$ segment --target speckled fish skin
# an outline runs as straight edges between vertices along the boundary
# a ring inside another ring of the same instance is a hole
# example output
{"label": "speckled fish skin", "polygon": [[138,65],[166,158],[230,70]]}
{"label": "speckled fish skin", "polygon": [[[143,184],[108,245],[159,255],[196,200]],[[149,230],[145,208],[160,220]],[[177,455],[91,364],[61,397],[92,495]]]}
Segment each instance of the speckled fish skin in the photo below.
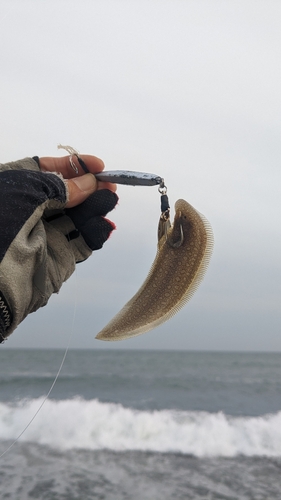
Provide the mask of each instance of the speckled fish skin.
{"label": "speckled fish skin", "polygon": [[[121,310],[97,335],[96,339],[111,341],[123,340],[146,332],[160,325],[177,313],[192,296],[203,278],[211,256],[213,245],[213,234],[209,222],[186,201],[181,199],[175,203],[175,216],[173,225],[168,230],[167,235],[163,235],[158,244],[158,250],[155,260],[145,281],[137,293],[125,305]],[[173,246],[181,239],[181,226],[183,234],[183,243],[178,247]]]}

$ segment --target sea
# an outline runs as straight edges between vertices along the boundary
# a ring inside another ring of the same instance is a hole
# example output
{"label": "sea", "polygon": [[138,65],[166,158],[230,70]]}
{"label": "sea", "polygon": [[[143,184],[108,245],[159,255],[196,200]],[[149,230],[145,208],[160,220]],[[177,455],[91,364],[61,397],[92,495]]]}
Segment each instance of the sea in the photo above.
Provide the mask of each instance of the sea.
{"label": "sea", "polygon": [[281,500],[281,353],[97,350],[70,350],[50,395],[46,398],[56,376],[64,354],[62,350],[21,350],[4,348],[0,353],[0,498],[15,500],[39,499],[44,500],[87,500],[94,499],[117,500]]}

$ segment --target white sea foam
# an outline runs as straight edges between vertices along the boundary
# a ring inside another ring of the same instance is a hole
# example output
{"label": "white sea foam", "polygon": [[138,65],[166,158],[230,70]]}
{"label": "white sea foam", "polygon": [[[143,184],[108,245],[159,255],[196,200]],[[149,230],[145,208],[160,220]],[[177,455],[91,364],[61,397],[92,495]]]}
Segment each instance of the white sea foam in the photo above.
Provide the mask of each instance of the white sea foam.
{"label": "white sea foam", "polygon": [[[100,449],[108,449],[117,451],[136,450],[159,452],[177,452],[194,455],[199,457],[218,456],[231,457],[241,454],[247,456],[281,456],[281,411],[275,414],[256,417],[228,417],[222,413],[189,412],[165,410],[159,411],[138,411],[115,404],[102,403],[97,400],[72,399],[59,401],[47,400],[38,415],[23,435],[20,441],[30,441],[61,449],[82,448],[95,450]],[[42,400],[36,399],[22,402],[16,405],[0,404],[0,440],[14,439],[18,436],[37,410]]]}

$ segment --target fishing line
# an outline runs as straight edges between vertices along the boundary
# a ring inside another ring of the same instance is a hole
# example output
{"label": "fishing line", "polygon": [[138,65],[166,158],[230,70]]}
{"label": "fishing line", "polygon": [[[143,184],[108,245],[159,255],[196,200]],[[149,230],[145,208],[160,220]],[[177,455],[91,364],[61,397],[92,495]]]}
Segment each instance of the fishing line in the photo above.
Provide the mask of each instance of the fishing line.
{"label": "fishing line", "polygon": [[[72,324],[70,329],[70,333],[68,337],[67,345],[64,352],[62,360],[59,367],[56,375],[53,381],[49,390],[45,396],[42,402],[31,419],[14,441],[11,444],[0,456],[0,459],[15,445],[30,426],[38,414],[49,397],[54,387],[63,367],[66,357],[70,347],[70,343],[73,335],[78,301],[78,295],[79,294],[75,293],[75,300],[73,313],[72,318]],[[77,269],[75,269],[76,289],[77,289],[78,280],[77,275]]]}

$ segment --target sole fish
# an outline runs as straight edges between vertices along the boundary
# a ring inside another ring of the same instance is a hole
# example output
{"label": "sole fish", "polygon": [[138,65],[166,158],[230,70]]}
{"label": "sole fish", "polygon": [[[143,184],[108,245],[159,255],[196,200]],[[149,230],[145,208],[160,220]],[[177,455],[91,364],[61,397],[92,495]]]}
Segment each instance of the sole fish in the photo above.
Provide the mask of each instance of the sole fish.
{"label": "sole fish", "polygon": [[213,234],[209,222],[186,201],[181,199],[175,203],[175,216],[173,225],[165,231],[161,231],[161,237],[158,243],[158,251],[147,278],[139,290],[125,305],[121,310],[95,337],[100,340],[113,341],[124,340],[147,332],[167,321],[180,310],[193,295],[203,278],[210,259],[213,247]]}

